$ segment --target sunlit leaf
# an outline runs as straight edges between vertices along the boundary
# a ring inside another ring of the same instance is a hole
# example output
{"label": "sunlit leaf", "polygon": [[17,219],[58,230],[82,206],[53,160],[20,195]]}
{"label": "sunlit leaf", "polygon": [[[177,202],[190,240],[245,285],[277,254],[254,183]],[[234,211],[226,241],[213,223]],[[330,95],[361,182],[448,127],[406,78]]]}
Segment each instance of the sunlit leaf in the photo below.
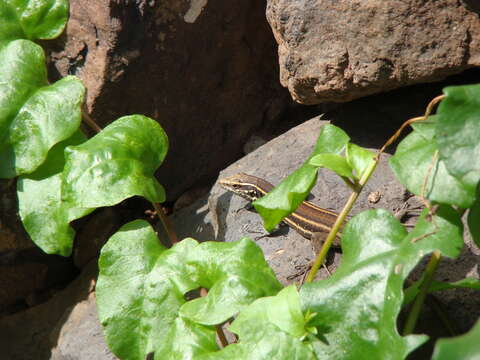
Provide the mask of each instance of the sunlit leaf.
{"label": "sunlit leaf", "polygon": [[[275,296],[258,299],[242,311],[229,328],[229,330],[237,334],[239,338],[239,343],[231,345],[221,351],[200,358],[204,360],[223,359],[237,359],[241,360],[258,359],[296,359],[300,360],[307,359],[316,359],[310,341],[303,341],[308,334],[307,323],[302,313],[299,295],[295,286],[289,286],[281,291]],[[313,341],[319,341],[313,337]]]}
{"label": "sunlit leaf", "polygon": [[435,128],[440,157],[445,163],[448,172],[461,182],[469,191],[474,193],[480,178],[480,85],[474,85],[454,86],[445,88],[444,91],[446,98],[440,103],[438,111],[439,118]]}
{"label": "sunlit leaf", "polygon": [[336,154],[327,153],[323,154],[319,154],[312,157],[309,164],[318,167],[323,167],[332,170],[340,176],[349,178],[353,178],[352,168],[351,167],[343,156]]}
{"label": "sunlit leaf", "polygon": [[[426,340],[425,336],[399,336],[397,329],[397,319],[403,300],[403,283],[411,270],[423,256],[438,248],[445,256],[458,256],[462,247],[462,225],[458,215],[452,208],[442,207],[434,217],[435,225],[427,219],[426,214],[422,215],[415,229],[408,233],[394,216],[384,210],[371,210],[361,213],[350,220],[343,233],[342,244],[344,255],[341,265],[330,278],[317,282],[305,284],[300,291],[304,312],[309,311],[316,314],[310,323],[318,328],[320,342],[312,343],[315,348],[317,358],[336,359],[404,359],[406,355]],[[420,233],[432,235],[418,239]]]}
{"label": "sunlit leaf", "polygon": [[95,209],[77,208],[66,202],[61,200],[61,173],[65,164],[64,155],[64,150],[66,146],[79,144],[86,140],[85,136],[78,130],[72,137],[58,144],[51,149],[45,162],[32,174],[20,176],[17,182],[17,193],[19,204],[19,214],[24,226],[34,243],[46,253],[67,256],[71,254],[75,231],[68,225],[71,221],[83,217]]}
{"label": "sunlit leaf", "polygon": [[18,39],[22,38],[31,40],[42,39],[51,39],[57,37],[63,30],[68,18],[68,0],[0,0],[0,41]]}
{"label": "sunlit leaf", "polygon": [[43,51],[38,45],[26,40],[15,40],[0,48],[0,156],[3,160],[0,164],[0,177],[8,178],[32,172],[45,160],[50,149],[59,142],[68,138],[78,129],[81,119],[81,112],[80,107],[83,101],[85,89],[78,78],[71,76],[66,77],[51,85],[47,84]]}
{"label": "sunlit leaf", "polygon": [[344,131],[337,127],[327,124],[322,127],[314,150],[310,156],[299,169],[292,173],[268,194],[253,203],[254,207],[262,217],[264,222],[264,226],[267,231],[272,231],[281,220],[295,210],[303,200],[307,197],[317,178],[317,167],[310,165],[310,159],[316,155],[323,153],[341,154],[349,140],[349,138]]}
{"label": "sunlit leaf", "polygon": [[66,151],[66,164],[63,177],[62,189],[63,199],[79,207],[98,207],[115,205],[123,200],[136,195],[141,196],[152,202],[163,202],[165,198],[165,191],[155,178],[154,173],[163,161],[168,150],[168,138],[164,131],[158,123],[151,119],[140,115],[132,115],[120,118],[109,125],[98,134],[81,145],[68,147]]}
{"label": "sunlit leaf", "polygon": [[[212,327],[194,324],[200,322],[209,325],[223,322],[247,306],[257,298],[276,294],[281,288],[273,272],[268,266],[259,247],[249,239],[227,243],[198,243],[192,239],[184,239],[169,250],[162,246],[148,223],[138,220],[124,226],[112,236],[102,250],[99,263],[100,273],[97,285],[97,303],[100,319],[105,329],[106,339],[109,346],[118,357],[129,359],[142,359],[158,347],[163,355],[173,352],[184,344],[190,344],[186,352],[212,348]],[[208,296],[187,301],[184,294],[201,287],[208,289]],[[164,343],[165,339],[172,339],[172,343]]]}
{"label": "sunlit leaf", "polygon": [[345,154],[348,164],[352,167],[355,172],[355,177],[359,180],[363,173],[372,163],[375,155],[370,151],[359,146],[349,142],[347,145]]}
{"label": "sunlit leaf", "polygon": [[389,162],[398,179],[413,193],[417,195],[422,195],[432,201],[440,203],[456,205],[462,207],[469,207],[475,199],[475,194],[448,172],[444,161],[438,158],[438,148],[433,133],[434,123],[421,124],[422,131],[415,131],[407,136],[398,146],[395,155],[390,158]]}

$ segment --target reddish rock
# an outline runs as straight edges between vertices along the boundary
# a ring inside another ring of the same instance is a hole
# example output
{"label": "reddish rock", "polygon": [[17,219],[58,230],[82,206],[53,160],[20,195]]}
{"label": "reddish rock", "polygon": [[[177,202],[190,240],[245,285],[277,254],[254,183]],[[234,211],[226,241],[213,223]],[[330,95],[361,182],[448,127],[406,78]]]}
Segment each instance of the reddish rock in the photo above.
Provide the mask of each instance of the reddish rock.
{"label": "reddish rock", "polygon": [[71,0],[71,15],[65,35],[51,46],[52,68],[62,75],[70,74],[79,75],[88,89],[88,107],[94,118],[102,127],[125,114],[140,113],[156,119],[165,128],[170,140],[170,151],[157,176],[166,188],[168,198],[173,199],[202,179],[212,178],[223,166],[242,155],[242,147],[254,129],[270,123],[278,117],[288,96],[279,83],[274,39],[265,17],[265,2],[256,0],[235,1],[211,0],[114,1],[102,0],[91,2]]}

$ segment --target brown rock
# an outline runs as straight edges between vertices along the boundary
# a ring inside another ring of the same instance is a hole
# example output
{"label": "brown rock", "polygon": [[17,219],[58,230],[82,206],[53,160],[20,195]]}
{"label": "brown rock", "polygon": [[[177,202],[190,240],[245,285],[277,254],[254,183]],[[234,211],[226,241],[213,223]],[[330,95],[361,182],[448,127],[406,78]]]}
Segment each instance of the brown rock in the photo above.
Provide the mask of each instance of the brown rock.
{"label": "brown rock", "polygon": [[99,256],[99,252],[110,236],[121,226],[119,216],[115,212],[113,208],[103,208],[96,211],[90,216],[88,217],[88,221],[81,227],[76,236],[73,251],[73,256],[74,264],[79,268],[83,268],[88,263]]}
{"label": "brown rock", "polygon": [[25,231],[18,215],[18,202],[16,192],[16,185],[15,180],[0,180],[0,264],[2,261],[2,254],[11,252],[12,251],[30,249],[35,247],[34,243],[29,238]]}
{"label": "brown rock", "polygon": [[65,314],[64,318],[59,322],[58,327],[54,333],[55,337],[51,339],[56,345],[52,351],[51,360],[63,360],[67,359],[88,360],[113,360],[118,358],[111,353],[106,344],[104,339],[102,327],[98,319],[95,295],[92,291],[87,299],[76,304],[71,311]]}
{"label": "brown rock", "polygon": [[278,44],[281,84],[288,88],[294,100],[304,104],[315,104],[328,101],[343,102],[356,98],[416,83],[436,81],[480,64],[480,22],[478,14],[464,2],[453,0],[426,1],[422,0],[355,1],[307,0],[292,1],[286,0],[268,0],[267,16]]}
{"label": "brown rock", "polygon": [[22,264],[14,266],[0,266],[0,311],[7,309],[7,307],[12,305],[16,302],[23,299],[44,287],[44,283],[47,271],[47,266],[44,264],[33,263],[29,264]]}
{"label": "brown rock", "polygon": [[255,128],[267,124],[277,117],[284,106],[280,106],[288,96],[278,83],[278,72],[274,40],[265,18],[265,2],[254,0],[228,2],[221,0],[114,1],[104,0],[92,2],[71,0],[71,14],[66,33],[55,45],[51,54],[53,67],[62,75],[75,74],[81,78],[88,89],[88,106],[95,120],[102,126],[126,114],[139,113],[155,118],[165,128],[170,140],[170,151],[158,174],[167,191],[167,196],[172,200],[201,179],[212,177],[229,162],[242,155],[241,147]]}

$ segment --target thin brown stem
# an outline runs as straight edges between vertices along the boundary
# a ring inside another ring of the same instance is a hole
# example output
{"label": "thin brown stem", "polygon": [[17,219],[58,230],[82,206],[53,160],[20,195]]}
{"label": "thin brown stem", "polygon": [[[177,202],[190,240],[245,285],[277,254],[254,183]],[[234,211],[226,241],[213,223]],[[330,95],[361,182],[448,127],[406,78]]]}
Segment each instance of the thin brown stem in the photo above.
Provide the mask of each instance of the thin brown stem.
{"label": "thin brown stem", "polygon": [[82,107],[82,116],[83,118],[85,123],[93,130],[97,133],[98,133],[102,130],[100,126],[91,118],[86,107],[85,102]]}
{"label": "thin brown stem", "polygon": [[[152,202],[155,212],[161,221],[169,239],[172,245],[178,242],[178,238],[175,232],[172,224],[169,219],[165,214],[161,206],[157,203]],[[85,124],[86,124],[93,130],[97,133],[100,133],[102,130],[100,126],[92,119],[88,113],[88,110],[85,103],[82,106],[82,115]]]}
{"label": "thin brown stem", "polygon": [[407,126],[415,122],[426,120],[431,113],[432,110],[435,105],[445,98],[445,95],[441,95],[436,97],[435,97],[427,106],[424,116],[416,117],[408,120],[401,125],[401,126],[395,133],[383,146],[377,155],[378,156],[384,152],[386,148],[394,142],[400,135],[405,128]]}
{"label": "thin brown stem", "polygon": [[[216,333],[222,348],[223,348],[229,345],[228,341],[223,331],[222,324],[217,324],[219,325],[215,325],[216,331]],[[200,296],[203,297],[207,296],[208,295],[208,291],[207,289],[202,287],[201,289],[200,287]]]}
{"label": "thin brown stem", "polygon": [[157,215],[161,221],[169,239],[172,245],[178,243],[178,239],[171,222],[164,212],[160,204],[156,203],[152,203],[155,209]]}

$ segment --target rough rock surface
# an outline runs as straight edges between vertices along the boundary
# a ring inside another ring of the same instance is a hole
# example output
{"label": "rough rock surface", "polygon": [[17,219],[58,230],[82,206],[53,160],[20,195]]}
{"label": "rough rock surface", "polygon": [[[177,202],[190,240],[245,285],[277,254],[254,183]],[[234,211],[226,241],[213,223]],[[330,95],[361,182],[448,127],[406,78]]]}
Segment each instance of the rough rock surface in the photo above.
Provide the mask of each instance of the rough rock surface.
{"label": "rough rock surface", "polygon": [[107,350],[96,313],[94,297],[92,293],[97,272],[96,262],[92,261],[87,265],[81,275],[64,290],[57,294],[47,302],[10,316],[0,318],[0,336],[1,358],[12,360],[39,360],[54,359],[85,360],[89,359],[102,360],[110,360],[115,358]]}
{"label": "rough rock surface", "polygon": [[[96,121],[103,127],[120,116],[136,113],[144,114],[158,120],[165,129],[170,139],[170,151],[158,175],[170,198],[174,198],[201,180],[210,177],[231,161],[241,156],[242,147],[250,135],[252,129],[271,122],[282,110],[288,94],[278,83],[275,48],[275,42],[265,18],[265,2],[252,0],[231,3],[220,0],[200,1],[196,0],[136,1],[102,0],[92,1],[70,0],[70,19],[65,32],[57,40],[41,42],[49,56],[49,74],[52,81],[61,76],[72,74],[81,78],[87,89],[87,106]],[[42,265],[35,259],[28,259],[25,252],[36,248],[25,233],[17,215],[18,209],[14,181],[1,180],[0,188],[0,313],[51,283],[51,273],[43,260]],[[87,225],[90,229],[80,230],[75,249],[75,264],[80,267],[98,253],[98,249],[115,220],[111,215],[104,226]],[[15,261],[21,254],[22,264]],[[57,268],[59,274],[67,273]]]}
{"label": "rough rock surface", "polygon": [[288,88],[294,100],[304,104],[315,104],[328,101],[341,102],[415,83],[436,81],[474,66],[480,65],[480,21],[477,7],[467,6],[473,1],[465,2],[457,0],[387,0],[359,1],[339,0],[268,0],[267,16],[278,44],[281,84]]}
{"label": "rough rock surface", "polygon": [[[66,289],[47,302],[17,314],[0,319],[0,344],[2,355],[11,360],[75,359],[80,360],[111,360],[115,358],[106,347],[96,313],[92,279],[96,276],[96,268],[94,260],[85,267],[81,276]],[[246,200],[226,192],[217,185],[211,189],[210,197],[204,196],[193,204],[180,210],[173,215],[172,219],[180,239],[188,236],[201,240],[233,241],[245,236],[253,238],[264,235],[258,214],[245,208]],[[275,183],[301,164],[313,148],[320,126],[327,122],[314,118],[262,146],[223,171],[220,178],[241,171],[264,177]],[[284,284],[300,280],[313,255],[310,243],[292,230],[283,227],[279,234],[257,240],[270,264]],[[394,210],[403,205],[408,195],[393,177],[384,159],[357,203],[354,212],[373,207],[381,207]],[[441,298],[449,314],[457,320],[461,331],[465,331],[478,316],[480,309],[478,296],[472,296],[472,291],[463,290],[446,292]],[[339,211],[349,194],[349,189],[334,175],[326,171],[320,173],[318,185],[313,190],[313,201],[321,206]],[[480,250],[470,243],[456,261],[442,261],[437,280],[452,281],[470,275],[478,278],[478,261]],[[342,256],[336,252],[330,259],[329,269],[333,270]],[[360,130],[356,134],[359,142],[370,142],[368,130],[364,134]],[[368,198],[375,191],[381,196],[375,204],[369,203]],[[431,329],[436,319],[432,316],[423,322]],[[328,275],[325,269],[321,269],[320,276],[324,277]]]}
{"label": "rough rock surface", "polygon": [[[267,237],[263,237],[266,233],[263,229],[260,217],[254,211],[246,210],[247,201],[226,191],[215,185],[212,190],[209,201],[212,220],[212,226],[215,230],[217,240],[233,241],[245,236],[254,239],[258,238],[257,244],[261,247],[280,281],[286,284],[299,279],[314,258],[311,242],[287,227],[280,227],[279,232]],[[316,117],[276,138],[230,166],[220,173],[220,178],[243,172],[264,178],[276,184],[303,163],[313,149],[321,126],[329,122]],[[355,205],[353,213],[372,207],[381,207],[393,210],[400,208],[406,200],[407,193],[395,179],[386,162],[386,157],[383,157],[378,169]],[[322,207],[336,211],[340,211],[350,194],[349,188],[333,173],[325,170],[319,172],[318,181],[311,193],[311,201]],[[368,203],[367,196],[374,192],[379,192],[380,200],[374,204]],[[337,266],[340,256],[332,253],[332,259]],[[327,276],[326,270],[322,269],[320,277]]]}
{"label": "rough rock surface", "polygon": [[52,66],[60,75],[73,74],[81,77],[88,89],[88,107],[93,117],[102,127],[122,116],[134,113],[144,114],[157,120],[165,128],[170,140],[170,150],[157,175],[166,188],[168,198],[173,199],[200,180],[204,180],[233,160],[241,157],[241,149],[253,130],[275,120],[288,102],[288,93],[279,84],[275,42],[265,17],[265,2],[254,0],[231,2],[220,0],[197,0],[133,1],[103,0],[91,2],[71,0],[71,15],[65,35],[55,43],[51,52]]}
{"label": "rough rock surface", "polygon": [[[199,240],[235,241],[245,236],[255,239],[264,252],[266,258],[280,280],[285,284],[299,281],[314,256],[310,242],[291,229],[284,227],[270,237],[261,237],[266,234],[262,227],[259,215],[246,208],[247,201],[224,190],[216,184],[212,188],[209,198],[205,196],[192,205],[174,214],[172,218],[180,238],[193,237]],[[266,178],[275,184],[300,165],[313,148],[320,126],[326,122],[315,118],[278,137],[231,165],[220,173],[220,178],[239,172],[244,172]],[[385,208],[394,212],[403,206],[405,201],[413,207],[420,205],[415,197],[411,198],[394,177],[386,161],[389,155],[385,155],[367,186],[362,193],[353,210],[353,214],[369,208]],[[438,297],[443,303],[448,314],[455,323],[459,331],[467,331],[480,315],[480,299],[474,290],[458,289],[439,293]],[[453,260],[443,259],[435,278],[440,281],[455,281],[469,276],[479,278],[479,266],[480,251],[467,237],[467,244],[459,258]],[[317,185],[312,189],[312,201],[323,207],[334,210],[340,210],[351,192],[336,175],[327,171],[321,171]],[[447,336],[444,326],[438,322],[438,318],[427,311],[420,323],[420,328],[431,333],[432,329],[439,336]],[[378,139],[371,137],[371,129],[364,126],[356,129],[354,142],[367,147],[377,147]],[[332,252],[328,265],[330,271],[334,270],[341,258],[341,254]],[[367,199],[377,192],[380,197],[378,203],[372,203]],[[321,279],[329,274],[324,267],[318,275]],[[418,277],[423,265],[419,265],[413,276]],[[414,217],[407,218],[407,223],[411,223]]]}

